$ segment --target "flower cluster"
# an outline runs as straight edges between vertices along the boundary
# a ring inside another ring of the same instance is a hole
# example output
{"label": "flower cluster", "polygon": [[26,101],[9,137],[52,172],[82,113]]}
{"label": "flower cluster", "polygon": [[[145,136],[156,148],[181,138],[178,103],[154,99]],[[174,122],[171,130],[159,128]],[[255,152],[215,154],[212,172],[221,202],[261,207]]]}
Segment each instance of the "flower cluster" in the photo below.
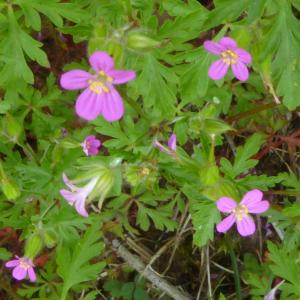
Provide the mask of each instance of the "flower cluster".
{"label": "flower cluster", "polygon": [[[83,90],[76,100],[75,109],[78,116],[88,121],[94,120],[101,115],[107,122],[119,121],[124,116],[124,104],[121,96],[115,87],[116,85],[123,84],[135,79],[136,73],[131,70],[115,70],[113,57],[104,52],[96,51],[88,59],[93,72],[76,69],[62,74],[60,81],[61,87],[67,90]],[[252,190],[246,194],[238,205],[233,199],[226,197],[220,198],[217,202],[217,207],[221,212],[230,214],[224,220],[217,225],[217,231],[225,233],[236,222],[238,232],[244,237],[255,233],[255,224],[249,213],[264,213],[269,207],[268,201],[262,200],[262,193],[258,190]],[[252,60],[251,56],[246,50],[239,48],[234,40],[228,37],[222,37],[219,42],[205,41],[204,48],[209,52],[220,57],[210,67],[207,75],[214,80],[218,80],[224,77],[230,66],[237,79],[244,81],[248,79],[249,73],[247,66]],[[89,217],[85,206],[94,189],[98,189],[102,191],[100,208],[101,207],[103,199],[113,182],[112,178],[109,174],[91,177],[88,183],[82,187],[78,187],[63,173],[63,180],[67,189],[60,189],[60,194],[70,205],[75,207],[78,214],[84,217]],[[33,262],[29,257],[17,257],[5,263],[5,267],[12,269],[12,276],[19,281],[28,278],[32,282],[37,281]],[[98,154],[102,142],[93,135],[88,135],[80,145],[86,156],[94,156]],[[176,159],[176,136],[174,132],[170,137],[166,146],[155,140],[153,146]],[[145,168],[143,172],[148,175],[149,170]]]}

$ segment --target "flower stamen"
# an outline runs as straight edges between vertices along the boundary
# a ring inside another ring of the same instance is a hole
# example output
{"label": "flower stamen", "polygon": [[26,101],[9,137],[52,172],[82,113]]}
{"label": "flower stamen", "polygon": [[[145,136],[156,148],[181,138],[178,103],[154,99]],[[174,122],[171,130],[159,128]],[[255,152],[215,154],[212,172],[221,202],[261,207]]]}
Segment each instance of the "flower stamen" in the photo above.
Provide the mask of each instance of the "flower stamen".
{"label": "flower stamen", "polygon": [[238,205],[232,210],[232,213],[236,214],[235,215],[237,220],[240,221],[245,217],[248,216],[248,209],[245,205],[241,204]]}
{"label": "flower stamen", "polygon": [[111,92],[110,91],[109,89],[102,81],[98,80],[89,80],[88,82],[90,90],[96,93],[97,94],[101,94],[102,92],[107,93]]}
{"label": "flower stamen", "polygon": [[234,51],[230,50],[225,50],[227,51],[223,51],[221,54],[222,59],[225,64],[229,65],[233,65],[237,63],[237,60],[238,56]]}

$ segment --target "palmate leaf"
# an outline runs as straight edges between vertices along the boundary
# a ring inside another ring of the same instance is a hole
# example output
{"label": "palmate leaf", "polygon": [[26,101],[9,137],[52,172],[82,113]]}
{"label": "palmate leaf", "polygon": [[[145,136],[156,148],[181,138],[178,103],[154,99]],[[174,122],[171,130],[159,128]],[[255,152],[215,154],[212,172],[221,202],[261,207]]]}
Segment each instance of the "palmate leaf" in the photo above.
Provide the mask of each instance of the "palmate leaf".
{"label": "palmate leaf", "polygon": [[138,205],[137,223],[141,228],[142,230],[146,231],[149,229],[150,225],[150,219],[153,221],[154,225],[158,230],[162,230],[166,229],[172,231],[176,228],[177,224],[175,221],[171,220],[171,211],[169,211],[165,210],[166,206],[157,208],[149,208],[140,203]]}
{"label": "palmate leaf", "polygon": [[49,63],[46,55],[40,48],[43,44],[33,39],[33,38],[20,28],[20,27],[17,21],[17,17],[11,7],[8,11],[8,31],[6,37],[0,45],[0,49],[3,61],[5,60],[6,63],[0,74],[0,83],[1,85],[5,83],[15,81],[19,79],[22,79],[28,83],[33,83],[34,80],[32,72],[26,63],[25,54],[29,56],[33,60],[37,61],[41,65],[45,67],[49,67]]}
{"label": "palmate leaf", "polygon": [[272,76],[277,83],[277,87],[276,91],[279,96],[283,96],[283,103],[291,110],[300,105],[300,44],[300,36],[298,30],[300,23],[295,17],[292,11],[292,7],[290,1],[278,1],[276,0],[274,4],[278,5],[276,9],[278,13],[275,14],[270,24],[268,32],[264,38],[262,48],[264,50],[261,54],[261,58],[271,54],[275,57],[272,66]]}
{"label": "palmate leaf", "polygon": [[63,279],[63,283],[61,295],[61,300],[66,299],[67,294],[70,289],[77,284],[91,280],[96,279],[98,273],[104,268],[105,264],[104,262],[90,263],[90,260],[100,255],[104,248],[104,244],[99,241],[100,235],[100,222],[95,220],[95,221],[80,240],[75,243],[72,248],[66,246],[62,246],[58,253],[57,257],[58,271],[58,275]]}
{"label": "palmate leaf", "polygon": [[26,61],[27,57],[44,67],[49,67],[49,63],[45,52],[40,49],[43,44],[31,37],[21,26],[19,20],[22,20],[22,13],[25,18],[25,24],[38,32],[41,28],[41,18],[39,13],[43,14],[50,19],[52,23],[59,27],[63,27],[63,19],[65,18],[76,23],[80,22],[85,16],[79,5],[68,3],[62,3],[58,0],[46,0],[42,1],[36,0],[14,0],[14,4],[20,6],[21,10],[13,10],[13,6],[8,6],[7,20],[3,19],[6,22],[4,27],[7,31],[0,43],[0,60],[5,64],[0,73],[0,85],[5,85],[15,87],[18,80],[23,80],[27,83],[33,84],[34,80],[33,74]]}
{"label": "palmate leaf", "polygon": [[291,252],[287,252],[287,249],[281,248],[270,242],[268,244],[268,248],[270,252],[269,257],[271,262],[270,267],[271,271],[277,276],[287,281],[280,287],[283,291],[282,299],[288,299],[287,296],[292,294],[298,297],[290,299],[299,299],[300,295],[300,288],[299,284],[300,280],[300,275],[299,256],[298,249]]}
{"label": "palmate leaf", "polygon": [[185,185],[182,191],[188,197],[189,201],[190,214],[191,214],[194,232],[193,239],[194,244],[200,247],[204,246],[209,240],[213,240],[214,236],[214,229],[215,225],[220,219],[220,215],[214,202],[206,198],[198,192],[196,187],[194,186]]}
{"label": "palmate leaf", "polygon": [[203,26],[202,31],[206,31],[218,25],[231,22],[235,20],[248,8],[249,4],[250,3],[254,1],[248,0],[214,0],[215,8],[208,14],[207,19]]}
{"label": "palmate leaf", "polygon": [[208,69],[213,59],[213,57],[208,53],[201,50],[198,57],[183,74],[181,78],[180,91],[182,96],[182,100],[181,105],[192,102],[196,104],[200,104],[199,102],[201,98],[206,94],[208,87],[209,82],[209,78],[207,74],[208,73]]}
{"label": "palmate leaf", "polygon": [[36,0],[18,0],[14,2],[16,2],[22,9],[26,19],[27,24],[29,24],[32,28],[36,30],[40,30],[40,18],[39,13],[44,14],[52,23],[58,27],[62,27],[64,18],[69,20],[75,23],[78,23],[86,17],[85,12],[80,9],[79,5],[71,3],[65,3],[59,0],[42,0],[44,1]]}
{"label": "palmate leaf", "polygon": [[172,69],[165,66],[158,61],[155,57],[150,54],[144,55],[144,59],[140,66],[142,71],[138,78],[135,80],[134,85],[143,97],[144,101],[144,105],[146,109],[154,108],[155,114],[160,116],[164,118],[172,117],[175,112],[176,94],[176,85],[178,81],[177,75],[175,73]]}
{"label": "palmate leaf", "polygon": [[[173,44],[177,42],[182,42],[186,41],[191,40],[198,37],[200,32],[202,28],[202,25],[205,20],[207,15],[207,11],[199,2],[195,0],[191,0],[187,2],[181,1],[168,0],[166,1],[162,1],[162,5],[164,9],[168,12],[168,14],[175,18],[166,21],[160,28],[158,32],[158,39],[165,39],[163,38],[171,39]],[[177,43],[177,51],[179,45]]]}
{"label": "palmate leaf", "polygon": [[223,158],[221,160],[221,170],[226,174],[233,178],[253,167],[258,163],[258,160],[252,159],[250,158],[258,152],[264,140],[264,135],[256,133],[252,135],[246,142],[244,146],[238,146],[233,166],[227,159]]}

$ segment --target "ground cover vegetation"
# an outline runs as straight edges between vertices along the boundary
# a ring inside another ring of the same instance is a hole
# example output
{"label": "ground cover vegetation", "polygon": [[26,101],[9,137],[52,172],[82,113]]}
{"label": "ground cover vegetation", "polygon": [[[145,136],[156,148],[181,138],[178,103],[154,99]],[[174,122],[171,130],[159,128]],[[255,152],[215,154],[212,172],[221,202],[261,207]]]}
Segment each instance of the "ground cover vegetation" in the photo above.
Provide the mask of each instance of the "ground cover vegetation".
{"label": "ground cover vegetation", "polygon": [[300,247],[299,160],[300,134],[299,125],[300,83],[300,0],[0,0],[0,7],[0,188],[0,299],[70,300],[121,299],[129,300],[242,299],[300,299]]}

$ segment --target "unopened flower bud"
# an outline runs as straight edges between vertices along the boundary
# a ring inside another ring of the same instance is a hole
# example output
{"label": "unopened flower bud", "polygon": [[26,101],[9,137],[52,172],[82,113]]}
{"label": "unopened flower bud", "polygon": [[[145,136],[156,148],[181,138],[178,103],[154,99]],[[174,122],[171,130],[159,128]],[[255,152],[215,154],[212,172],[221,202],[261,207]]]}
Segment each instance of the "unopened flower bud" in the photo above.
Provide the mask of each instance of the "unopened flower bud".
{"label": "unopened flower bud", "polygon": [[155,48],[159,47],[161,44],[162,43],[158,41],[144,35],[140,33],[135,33],[137,32],[129,34],[129,35],[127,39],[127,46],[132,49],[137,50],[142,50],[146,49]]}
{"label": "unopened flower bud", "polygon": [[80,146],[80,145],[81,144],[76,141],[70,139],[66,139],[62,141],[61,144],[62,148],[67,149],[72,149],[76,148]]}
{"label": "unopened flower bud", "polygon": [[10,114],[8,112],[3,119],[5,130],[6,128],[6,133],[9,137],[12,142],[15,143],[17,142],[20,135],[22,131],[22,125],[18,122],[19,121]]}
{"label": "unopened flower bud", "polygon": [[1,186],[4,194],[7,198],[7,199],[11,200],[15,199],[20,196],[20,190],[16,183],[11,179],[5,176],[6,177],[1,178]]}
{"label": "unopened flower bud", "polygon": [[53,248],[57,243],[57,237],[55,232],[51,230],[47,230],[46,232],[45,230],[44,236],[44,240],[46,247],[51,248]]}
{"label": "unopened flower bud", "polygon": [[43,242],[41,237],[39,233],[33,233],[26,242],[25,247],[25,257],[32,259],[37,256],[37,255],[41,250],[43,246]]}

